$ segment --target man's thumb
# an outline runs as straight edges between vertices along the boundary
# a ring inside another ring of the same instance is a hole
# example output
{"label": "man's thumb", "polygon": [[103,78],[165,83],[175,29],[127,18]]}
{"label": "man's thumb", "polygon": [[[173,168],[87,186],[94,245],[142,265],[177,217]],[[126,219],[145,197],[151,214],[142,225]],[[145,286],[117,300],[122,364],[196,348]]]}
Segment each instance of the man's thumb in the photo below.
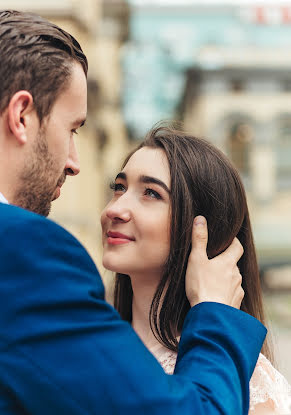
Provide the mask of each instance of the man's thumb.
{"label": "man's thumb", "polygon": [[206,250],[208,241],[208,235],[207,222],[204,216],[198,216],[194,218],[194,220],[192,234],[192,254],[197,255],[198,255],[202,258],[207,256]]}

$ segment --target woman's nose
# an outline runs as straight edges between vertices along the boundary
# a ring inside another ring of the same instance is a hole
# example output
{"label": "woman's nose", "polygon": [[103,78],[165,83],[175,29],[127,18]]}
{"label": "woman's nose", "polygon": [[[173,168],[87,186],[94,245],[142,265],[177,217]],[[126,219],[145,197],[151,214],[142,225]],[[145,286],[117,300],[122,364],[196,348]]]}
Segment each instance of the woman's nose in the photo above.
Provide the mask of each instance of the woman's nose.
{"label": "woman's nose", "polygon": [[131,218],[131,211],[129,208],[128,204],[124,201],[123,196],[121,196],[115,201],[110,204],[106,210],[106,215],[110,220],[120,222],[128,222]]}

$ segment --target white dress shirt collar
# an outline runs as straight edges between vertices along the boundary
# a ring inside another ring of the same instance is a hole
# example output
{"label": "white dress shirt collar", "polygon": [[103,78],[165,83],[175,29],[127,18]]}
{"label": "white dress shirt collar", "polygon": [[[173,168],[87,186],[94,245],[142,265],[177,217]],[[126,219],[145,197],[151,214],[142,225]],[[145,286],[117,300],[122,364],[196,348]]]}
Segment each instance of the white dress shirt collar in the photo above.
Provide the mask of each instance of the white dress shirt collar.
{"label": "white dress shirt collar", "polygon": [[0,203],[3,203],[8,204],[8,201],[7,200],[1,192],[0,193]]}

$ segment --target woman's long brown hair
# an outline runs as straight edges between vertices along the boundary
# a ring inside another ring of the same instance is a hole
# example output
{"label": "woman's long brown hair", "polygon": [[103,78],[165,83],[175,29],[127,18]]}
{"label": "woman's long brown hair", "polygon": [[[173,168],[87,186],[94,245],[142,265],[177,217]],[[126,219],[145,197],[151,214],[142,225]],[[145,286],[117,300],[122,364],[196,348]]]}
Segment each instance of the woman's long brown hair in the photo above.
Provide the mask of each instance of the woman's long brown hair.
{"label": "woman's long brown hair", "polygon": [[[177,335],[181,332],[185,317],[190,308],[185,292],[185,277],[188,259],[191,249],[191,235],[194,216],[203,215],[207,218],[209,236],[207,249],[208,257],[212,258],[225,250],[236,236],[244,247],[244,253],[238,264],[243,279],[242,284],[245,294],[241,307],[242,310],[253,316],[265,324],[258,265],[256,255],[244,187],[237,171],[224,154],[208,142],[167,127],[158,127],[151,130],[143,142],[128,156],[123,165],[124,167],[134,152],[143,147],[159,148],[164,151],[168,159],[171,178],[171,220],[170,251],[169,256],[164,266],[164,271],[151,305],[149,320],[153,332],[159,342],[171,350],[177,351],[178,347]],[[123,319],[131,322],[132,316],[132,297],[133,293],[129,276],[122,274],[117,274],[115,283],[114,304]],[[272,355],[269,345],[265,342],[262,351],[272,361]]]}

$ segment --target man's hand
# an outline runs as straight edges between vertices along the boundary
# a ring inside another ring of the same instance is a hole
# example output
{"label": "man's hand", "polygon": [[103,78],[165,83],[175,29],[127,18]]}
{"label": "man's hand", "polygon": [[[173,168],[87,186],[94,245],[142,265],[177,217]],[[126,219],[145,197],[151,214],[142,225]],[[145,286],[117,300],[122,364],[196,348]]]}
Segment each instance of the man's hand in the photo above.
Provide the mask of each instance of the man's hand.
{"label": "man's hand", "polygon": [[207,220],[202,216],[197,216],[194,220],[192,235],[192,250],[189,257],[185,283],[186,287],[186,294],[191,306],[192,307],[201,302],[216,302],[225,304],[239,309],[244,296],[244,292],[241,286],[242,281],[242,277],[237,266],[237,263],[243,253],[243,248],[238,239],[236,237],[230,246],[221,254],[209,260],[206,251],[208,239]]}

